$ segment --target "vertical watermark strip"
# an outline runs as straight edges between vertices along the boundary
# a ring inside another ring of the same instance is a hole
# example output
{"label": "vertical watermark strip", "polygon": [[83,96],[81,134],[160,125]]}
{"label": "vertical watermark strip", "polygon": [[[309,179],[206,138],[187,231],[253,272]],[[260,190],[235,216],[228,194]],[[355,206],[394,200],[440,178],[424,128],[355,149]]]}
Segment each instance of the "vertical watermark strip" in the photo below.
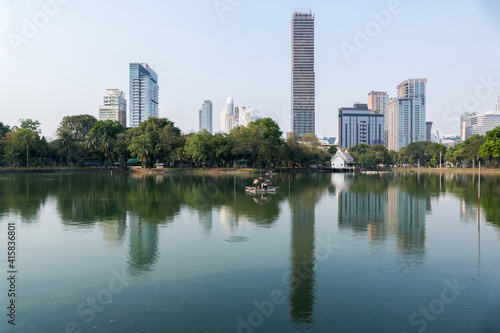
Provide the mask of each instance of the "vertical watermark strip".
{"label": "vertical watermark strip", "polygon": [[9,222],[7,225],[7,276],[8,285],[7,296],[8,301],[7,308],[7,321],[9,325],[16,326],[16,304],[17,282],[16,284],[18,274],[17,267],[17,227],[15,222]]}

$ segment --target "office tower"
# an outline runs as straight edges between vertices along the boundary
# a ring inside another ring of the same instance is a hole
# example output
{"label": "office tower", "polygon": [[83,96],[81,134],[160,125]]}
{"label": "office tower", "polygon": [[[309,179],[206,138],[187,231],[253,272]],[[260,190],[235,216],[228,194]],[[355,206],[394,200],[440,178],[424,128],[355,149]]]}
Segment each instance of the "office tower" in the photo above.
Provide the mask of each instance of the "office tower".
{"label": "office tower", "polygon": [[391,99],[388,104],[388,114],[387,118],[388,122],[387,126],[388,132],[388,149],[399,151],[402,147],[406,147],[413,142],[426,141],[426,99],[427,79],[410,79],[403,82],[397,86],[398,92],[398,98]]}
{"label": "office tower", "polygon": [[426,122],[426,139],[425,141],[431,142],[431,134],[433,123],[434,122]]}
{"label": "office tower", "polygon": [[315,16],[311,10],[296,10],[293,15],[292,22],[292,115],[291,123],[292,132],[296,132],[299,137],[308,133],[315,133],[315,80],[314,57],[314,24]]}
{"label": "office tower", "polygon": [[117,89],[107,89],[107,92],[103,99],[103,105],[99,106],[99,120],[106,120],[119,121],[123,127],[126,127],[126,117],[127,101],[123,92]]}
{"label": "office tower", "polygon": [[213,134],[213,105],[211,101],[209,100],[205,100],[199,112],[199,131],[201,131],[205,129],[212,134]]}
{"label": "office tower", "polygon": [[352,108],[345,107],[339,109],[339,119],[338,123],[339,127],[339,147],[343,149],[347,149],[353,146],[363,143],[370,145],[380,144],[384,144],[384,114],[376,113],[368,108],[367,104],[355,104]]}
{"label": "office tower", "polygon": [[228,133],[230,133],[231,130],[234,126],[235,117],[234,116],[234,99],[230,96],[227,100],[227,101],[225,106],[221,112],[221,132]]}
{"label": "office tower", "polygon": [[387,92],[379,91],[372,91],[368,95],[368,108],[376,113],[380,113],[384,115],[384,144],[387,145],[387,114],[388,96]]}
{"label": "office tower", "polygon": [[158,104],[158,97],[159,91],[157,74],[145,63],[130,63],[130,103],[129,107],[130,111],[129,122],[130,127],[137,127],[142,122],[151,117],[159,117]]}
{"label": "office tower", "polygon": [[489,131],[493,130],[495,127],[500,126],[500,111],[490,111],[479,115],[475,113],[470,114],[466,113],[461,115],[461,137],[462,141],[470,137],[475,134],[484,135]]}

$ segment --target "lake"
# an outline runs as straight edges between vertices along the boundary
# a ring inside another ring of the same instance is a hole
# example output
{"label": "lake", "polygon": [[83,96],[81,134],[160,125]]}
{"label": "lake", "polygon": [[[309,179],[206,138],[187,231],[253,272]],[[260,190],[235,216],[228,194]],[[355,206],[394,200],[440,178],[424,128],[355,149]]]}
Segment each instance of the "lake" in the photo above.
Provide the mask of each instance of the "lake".
{"label": "lake", "polygon": [[305,330],[319,332],[500,332],[500,175],[481,176],[481,198],[478,206],[478,176],[463,174],[409,174],[399,173],[375,175],[314,173],[278,174],[272,178],[273,184],[282,188],[280,193],[254,196],[243,193],[254,177],[173,174],[169,175],[89,173],[33,174],[0,175],[0,265],[8,279],[7,239],[9,224],[16,229],[15,285],[16,326],[8,324],[9,303],[7,279],[2,285],[2,332],[292,332]]}

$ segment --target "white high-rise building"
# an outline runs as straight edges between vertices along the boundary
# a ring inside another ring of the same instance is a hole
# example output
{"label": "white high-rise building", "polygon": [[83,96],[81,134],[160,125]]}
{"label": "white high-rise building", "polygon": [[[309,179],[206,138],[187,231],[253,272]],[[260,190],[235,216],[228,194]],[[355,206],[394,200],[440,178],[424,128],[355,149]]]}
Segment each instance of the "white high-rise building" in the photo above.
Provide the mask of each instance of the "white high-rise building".
{"label": "white high-rise building", "polygon": [[234,99],[230,96],[227,101],[225,106],[221,112],[221,132],[228,133],[231,131],[235,124],[234,107]]}
{"label": "white high-rise building", "polygon": [[387,148],[398,151],[403,147],[407,146],[413,142],[426,141],[426,101],[427,79],[409,79],[398,85],[398,98],[390,100],[388,104],[387,129],[388,143]]}
{"label": "white high-rise building", "polygon": [[258,111],[252,108],[246,108],[242,107],[241,109],[240,107],[239,118],[239,126],[247,126],[252,122],[258,119],[262,119],[262,114]]}
{"label": "white high-rise building", "polygon": [[213,134],[213,105],[211,101],[209,100],[205,100],[200,110],[199,111],[199,131],[201,131],[205,129],[212,134]]}
{"label": "white high-rise building", "polygon": [[465,114],[461,115],[462,131],[462,141],[470,137],[475,134],[484,135],[489,131],[493,130],[495,127],[500,126],[500,111],[490,111],[483,114],[478,115],[474,113],[469,115]]}
{"label": "white high-rise building", "polygon": [[103,105],[99,106],[99,120],[106,120],[119,121],[123,127],[126,127],[126,121],[127,101],[123,92],[118,89],[107,89],[107,93],[103,99]]}

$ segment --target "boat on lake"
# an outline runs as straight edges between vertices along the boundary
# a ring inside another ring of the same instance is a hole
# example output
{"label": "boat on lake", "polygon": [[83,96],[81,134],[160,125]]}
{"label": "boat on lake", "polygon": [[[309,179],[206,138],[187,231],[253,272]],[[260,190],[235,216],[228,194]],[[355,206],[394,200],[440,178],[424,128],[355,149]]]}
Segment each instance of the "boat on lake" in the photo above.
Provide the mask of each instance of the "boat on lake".
{"label": "boat on lake", "polygon": [[245,188],[246,193],[255,194],[270,193],[274,193],[279,192],[279,187],[277,187],[273,186],[270,180],[259,177],[253,181],[252,186],[249,186]]}

